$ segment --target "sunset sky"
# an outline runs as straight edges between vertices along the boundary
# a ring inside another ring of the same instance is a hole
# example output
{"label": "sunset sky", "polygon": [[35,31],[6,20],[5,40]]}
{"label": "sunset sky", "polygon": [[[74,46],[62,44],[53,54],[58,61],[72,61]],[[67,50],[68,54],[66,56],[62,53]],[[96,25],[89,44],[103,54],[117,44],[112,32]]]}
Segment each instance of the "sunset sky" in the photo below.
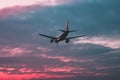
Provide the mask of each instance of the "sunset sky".
{"label": "sunset sky", "polygon": [[[120,23],[120,0],[0,0],[0,80],[120,80]],[[67,19],[70,23],[70,29],[74,30],[78,30],[77,32],[71,33],[67,36],[86,35],[85,37],[70,40],[69,44],[65,44],[65,41],[59,43],[59,47],[54,43],[50,43],[50,39],[39,36],[38,33],[54,36],[58,35],[60,33],[59,29],[65,29]]]}

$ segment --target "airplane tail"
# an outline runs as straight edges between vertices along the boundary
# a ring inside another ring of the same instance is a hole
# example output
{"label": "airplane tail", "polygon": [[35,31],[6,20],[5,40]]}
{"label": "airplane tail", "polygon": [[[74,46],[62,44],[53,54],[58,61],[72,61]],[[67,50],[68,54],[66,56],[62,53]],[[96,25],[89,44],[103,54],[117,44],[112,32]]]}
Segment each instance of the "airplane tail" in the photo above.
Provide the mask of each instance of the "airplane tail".
{"label": "airplane tail", "polygon": [[64,30],[60,30],[62,29],[58,30],[64,32],[69,32],[69,21],[67,19],[66,25],[66,29]]}
{"label": "airplane tail", "polygon": [[78,30],[69,30],[69,21],[67,19],[66,26],[66,30],[61,30],[61,29],[58,31],[67,32],[74,32]]}
{"label": "airplane tail", "polygon": [[68,32],[75,32],[79,30],[77,30],[71,30]]}
{"label": "airplane tail", "polygon": [[69,31],[69,21],[67,19],[66,27],[66,31]]}

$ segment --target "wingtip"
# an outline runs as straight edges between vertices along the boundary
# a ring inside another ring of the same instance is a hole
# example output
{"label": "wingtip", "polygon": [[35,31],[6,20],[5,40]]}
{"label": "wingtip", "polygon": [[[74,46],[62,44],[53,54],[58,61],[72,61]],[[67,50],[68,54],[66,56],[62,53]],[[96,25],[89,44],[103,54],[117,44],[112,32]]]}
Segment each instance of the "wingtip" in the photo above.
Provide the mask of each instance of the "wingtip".
{"label": "wingtip", "polygon": [[39,33],[38,35],[41,36],[43,35]]}

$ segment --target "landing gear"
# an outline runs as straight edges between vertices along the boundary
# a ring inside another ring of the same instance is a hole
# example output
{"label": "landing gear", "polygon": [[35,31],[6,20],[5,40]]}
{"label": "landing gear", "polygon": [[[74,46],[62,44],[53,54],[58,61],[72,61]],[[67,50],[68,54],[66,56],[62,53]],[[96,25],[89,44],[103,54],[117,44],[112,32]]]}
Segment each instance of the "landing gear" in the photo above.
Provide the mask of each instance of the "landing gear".
{"label": "landing gear", "polygon": [[68,39],[67,38],[65,42],[67,43],[71,40]]}
{"label": "landing gear", "polygon": [[52,40],[49,42],[53,43],[54,39],[50,39]]}

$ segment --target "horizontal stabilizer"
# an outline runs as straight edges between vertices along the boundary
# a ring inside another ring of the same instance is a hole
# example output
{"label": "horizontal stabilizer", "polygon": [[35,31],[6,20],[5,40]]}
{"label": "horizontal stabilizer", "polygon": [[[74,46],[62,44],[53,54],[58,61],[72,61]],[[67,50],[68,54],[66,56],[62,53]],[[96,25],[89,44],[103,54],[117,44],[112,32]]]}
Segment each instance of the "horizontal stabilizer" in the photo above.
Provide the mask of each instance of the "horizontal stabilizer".
{"label": "horizontal stabilizer", "polygon": [[[66,31],[68,32],[76,32],[78,30],[70,30],[72,31]],[[61,30],[61,29],[58,31],[65,32],[66,32],[65,30]]]}
{"label": "horizontal stabilizer", "polygon": [[65,30],[61,30],[61,29],[58,31],[65,32],[67,32]]}
{"label": "horizontal stabilizer", "polygon": [[75,32],[79,30],[70,30],[72,31],[68,31],[71,32]]}

